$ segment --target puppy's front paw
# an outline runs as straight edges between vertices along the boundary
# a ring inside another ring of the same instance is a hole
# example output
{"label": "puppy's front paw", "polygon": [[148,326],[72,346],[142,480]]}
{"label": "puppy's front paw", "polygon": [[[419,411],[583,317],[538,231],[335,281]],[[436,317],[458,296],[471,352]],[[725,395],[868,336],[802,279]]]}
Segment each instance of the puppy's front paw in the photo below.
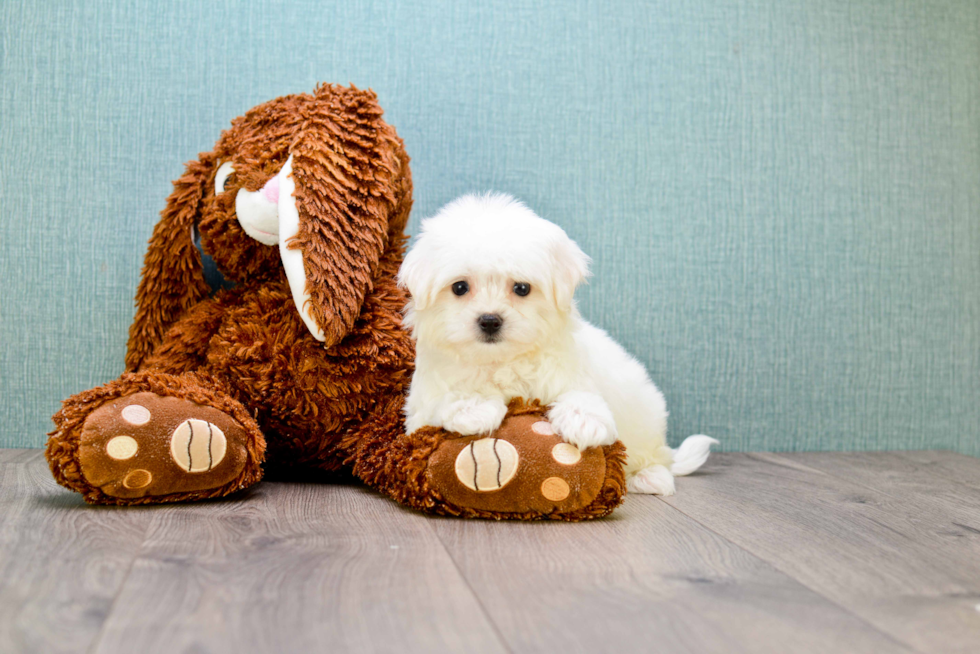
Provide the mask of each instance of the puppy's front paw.
{"label": "puppy's front paw", "polygon": [[475,397],[471,397],[452,402],[446,409],[442,427],[448,430],[464,435],[487,434],[497,429],[500,425],[507,412],[507,407],[500,398],[487,399]]}
{"label": "puppy's front paw", "polygon": [[563,394],[549,409],[548,418],[556,432],[566,441],[581,449],[612,444],[618,438],[614,418],[608,406],[600,396],[592,393],[575,392]]}

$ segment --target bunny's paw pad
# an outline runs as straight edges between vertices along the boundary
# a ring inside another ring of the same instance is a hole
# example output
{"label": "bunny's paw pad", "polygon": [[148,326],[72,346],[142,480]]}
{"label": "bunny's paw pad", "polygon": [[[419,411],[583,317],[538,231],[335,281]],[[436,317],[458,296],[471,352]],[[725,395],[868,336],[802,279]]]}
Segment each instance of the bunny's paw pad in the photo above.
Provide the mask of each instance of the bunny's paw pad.
{"label": "bunny's paw pad", "polygon": [[107,495],[120,498],[135,498],[214,489],[228,483],[241,473],[247,461],[246,430],[224,412],[183,399],[143,392],[110,401],[93,412],[83,424],[78,456],[82,472],[88,482]]}
{"label": "bunny's paw pad", "polygon": [[536,514],[547,515],[571,512],[589,505],[596,497],[604,483],[606,474],[606,459],[602,448],[591,448],[584,451],[562,440],[542,415],[519,415],[506,418],[500,428],[489,437],[481,436],[446,439],[432,456],[428,465],[427,476],[429,484],[445,501],[462,508],[502,514]]}

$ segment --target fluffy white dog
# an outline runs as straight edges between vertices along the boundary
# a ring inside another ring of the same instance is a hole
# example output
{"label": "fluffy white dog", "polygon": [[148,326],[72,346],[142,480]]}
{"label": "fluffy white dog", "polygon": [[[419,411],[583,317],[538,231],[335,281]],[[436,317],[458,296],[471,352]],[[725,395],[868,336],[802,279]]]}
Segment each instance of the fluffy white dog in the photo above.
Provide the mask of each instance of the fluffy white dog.
{"label": "fluffy white dog", "polygon": [[514,397],[535,398],[549,406],[548,417],[556,433],[581,449],[609,444],[619,438],[626,445],[628,490],[635,492],[669,495],[674,493],[674,476],[693,472],[707,459],[713,438],[692,435],[675,451],[665,444],[667,413],[664,398],[641,364],[603,331],[582,319],[573,300],[575,288],[588,277],[590,258],[556,225],[541,218],[520,202],[507,195],[462,196],[422,223],[421,234],[402,265],[398,280],[411,294],[405,320],[417,343],[416,366],[406,405],[408,433],[429,424],[467,435],[490,433],[502,423],[508,402]]}

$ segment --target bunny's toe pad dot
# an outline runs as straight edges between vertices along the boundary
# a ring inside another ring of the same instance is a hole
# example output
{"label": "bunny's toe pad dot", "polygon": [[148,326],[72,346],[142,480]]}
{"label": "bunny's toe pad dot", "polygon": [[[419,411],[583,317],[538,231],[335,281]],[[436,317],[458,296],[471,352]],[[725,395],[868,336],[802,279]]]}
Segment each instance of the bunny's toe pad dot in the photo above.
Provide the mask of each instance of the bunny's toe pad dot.
{"label": "bunny's toe pad dot", "polygon": [[147,408],[138,404],[132,404],[124,407],[121,411],[122,419],[132,425],[142,425],[147,423],[151,418],[151,414]]}
{"label": "bunny's toe pad dot", "polygon": [[149,471],[142,469],[136,469],[128,473],[124,479],[123,482],[124,487],[128,489],[140,489],[149,485],[152,481],[152,475]]}
{"label": "bunny's toe pad dot", "polygon": [[551,453],[555,461],[564,465],[573,465],[579,462],[582,457],[581,451],[574,445],[562,442],[555,445],[552,449]]}
{"label": "bunny's toe pad dot", "polygon": [[541,494],[548,499],[552,501],[559,502],[567,498],[570,492],[570,488],[567,482],[559,477],[549,477],[542,482],[541,489]]}
{"label": "bunny's toe pad dot", "polygon": [[132,458],[138,452],[138,444],[136,440],[130,436],[121,435],[111,438],[106,445],[106,452],[112,459],[119,460],[124,460]]}

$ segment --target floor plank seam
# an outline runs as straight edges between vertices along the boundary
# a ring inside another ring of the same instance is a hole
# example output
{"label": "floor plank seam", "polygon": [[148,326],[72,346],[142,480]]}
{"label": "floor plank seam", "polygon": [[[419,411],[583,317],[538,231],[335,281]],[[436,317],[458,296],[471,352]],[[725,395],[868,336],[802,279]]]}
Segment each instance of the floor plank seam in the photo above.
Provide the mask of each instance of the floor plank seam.
{"label": "floor plank seam", "polygon": [[501,645],[508,653],[513,654],[513,651],[509,643],[504,636],[500,628],[489,612],[479,595],[472,586],[468,578],[463,572],[455,558],[449,550],[438,531],[429,522],[428,527],[435,536],[467,588],[471,593],[497,637]]}
{"label": "floor plank seam", "polygon": [[908,643],[898,640],[892,635],[840,603],[809,585],[789,572],[784,570],[775,563],[768,560],[747,547],[734,541],[705,524],[693,516],[674,506],[658,495],[657,499],[672,509],[690,519],[712,533],[766,565],[777,572],[794,581],[844,612],[852,616],[870,629],[876,632],[906,651],[921,654],[932,654],[920,650]]}

